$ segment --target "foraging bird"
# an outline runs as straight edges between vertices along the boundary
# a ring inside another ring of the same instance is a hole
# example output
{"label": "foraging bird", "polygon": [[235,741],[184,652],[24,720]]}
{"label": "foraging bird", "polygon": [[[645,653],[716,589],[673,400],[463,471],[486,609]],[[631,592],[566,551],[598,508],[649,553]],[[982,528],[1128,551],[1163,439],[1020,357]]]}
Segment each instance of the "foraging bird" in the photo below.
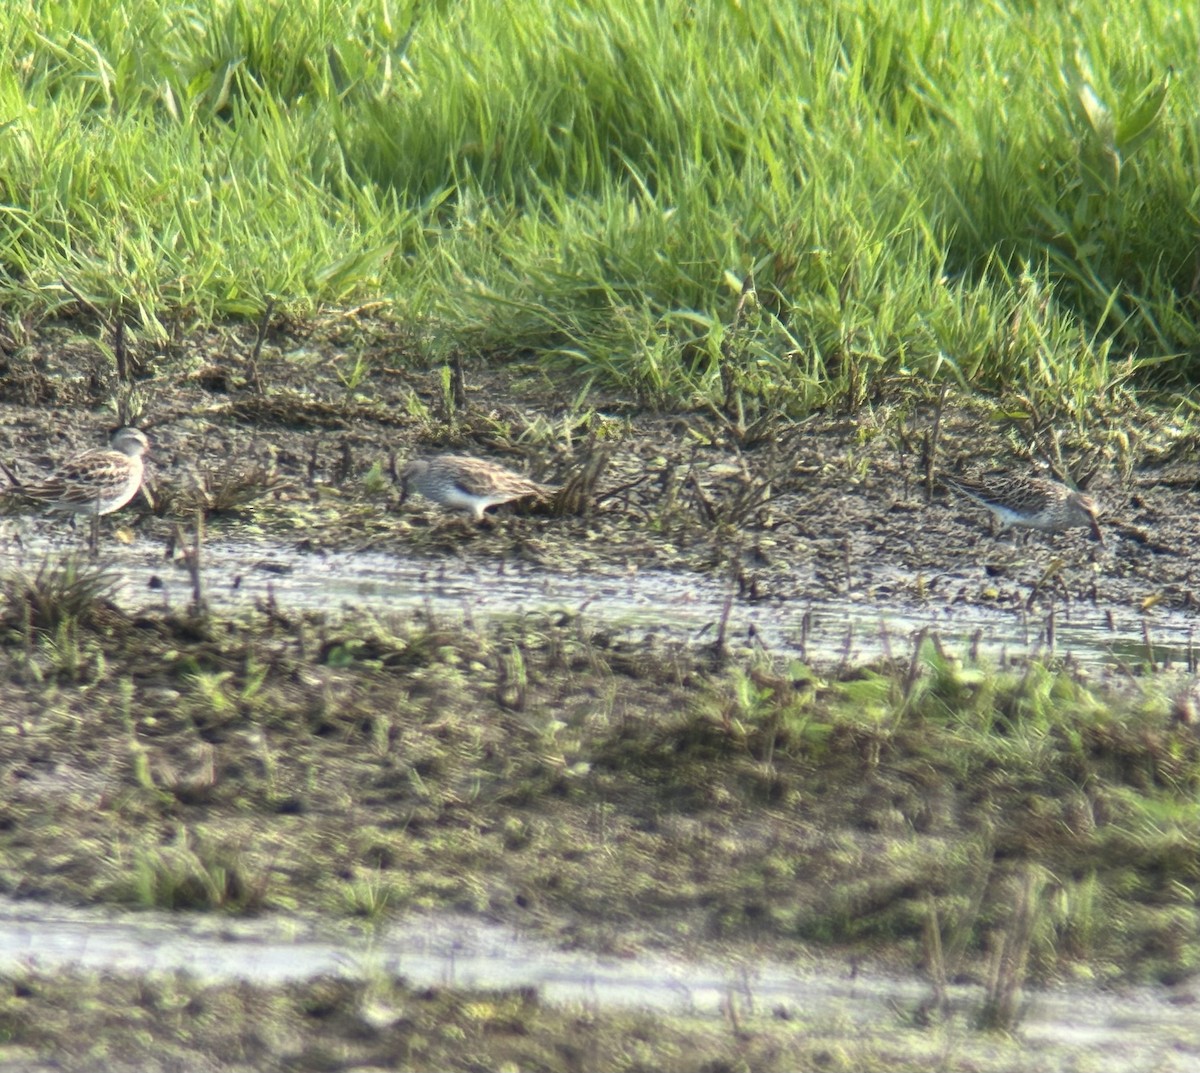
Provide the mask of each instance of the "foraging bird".
{"label": "foraging bird", "polygon": [[110,434],[110,448],[86,451],[66,461],[49,477],[33,482],[22,482],[5,466],[5,472],[17,491],[28,498],[42,502],[53,510],[93,516],[93,549],[99,516],[114,512],[128,503],[141,487],[144,475],[143,455],[150,449],[148,439],[138,428],[122,427]]}
{"label": "foraging bird", "polygon": [[1092,497],[1049,478],[1005,475],[976,480],[946,475],[942,478],[945,483],[989,509],[1000,524],[1001,530],[1010,526],[1032,528],[1050,532],[1077,527],[1088,527],[1101,546],[1104,542],[1097,520],[1100,508]]}
{"label": "foraging bird", "polygon": [[403,503],[411,490],[447,508],[468,511],[477,522],[483,520],[485,510],[492,506],[527,497],[535,497],[544,502],[558,490],[525,478],[493,462],[465,456],[444,455],[430,459],[412,460],[399,473]]}

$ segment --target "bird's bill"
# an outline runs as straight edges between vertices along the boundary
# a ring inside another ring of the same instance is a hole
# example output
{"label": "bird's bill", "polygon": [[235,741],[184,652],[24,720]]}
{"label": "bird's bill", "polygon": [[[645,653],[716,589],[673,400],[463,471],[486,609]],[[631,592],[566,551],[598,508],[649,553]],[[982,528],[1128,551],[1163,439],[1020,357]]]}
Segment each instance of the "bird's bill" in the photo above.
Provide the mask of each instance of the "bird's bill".
{"label": "bird's bill", "polygon": [[1102,547],[1106,546],[1100,527],[1094,515],[1090,515],[1090,528],[1093,535]]}

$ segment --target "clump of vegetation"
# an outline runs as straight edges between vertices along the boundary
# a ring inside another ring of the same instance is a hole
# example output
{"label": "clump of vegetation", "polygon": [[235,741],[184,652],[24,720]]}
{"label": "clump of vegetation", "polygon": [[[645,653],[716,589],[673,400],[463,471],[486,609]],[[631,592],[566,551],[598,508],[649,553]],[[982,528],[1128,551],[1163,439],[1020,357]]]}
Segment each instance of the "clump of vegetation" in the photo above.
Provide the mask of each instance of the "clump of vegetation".
{"label": "clump of vegetation", "polygon": [[[57,660],[53,637],[12,635],[0,654],[6,697],[1,722],[38,731],[12,737],[2,766],[15,771],[51,742],[55,768],[115,773],[122,794],[57,793],[52,811],[38,783],[16,780],[0,825],[1,885],[61,898],[236,911],[307,908],[372,917],[437,906],[543,923],[599,946],[652,940],[658,934],[824,943],[938,961],[951,973],[983,965],[1006,935],[1021,948],[1014,966],[1040,979],[1080,960],[1102,975],[1171,977],[1196,968],[1198,952],[1177,929],[1196,909],[1184,895],[1196,878],[1190,846],[1200,834],[1200,745],[1190,727],[1173,721],[1175,688],[1097,689],[1065,670],[1034,663],[1012,671],[962,663],[928,640],[901,663],[833,674],[748,653],[709,654],[624,642],[571,616],[524,615],[488,628],[412,616],[286,617],[273,608],[250,620],[178,619],[164,613],[87,627],[78,644],[94,653],[85,685],[66,688],[28,670]],[[1030,868],[1041,869],[1021,922],[1014,922],[1011,886]]]}
{"label": "clump of vegetation", "polygon": [[255,463],[245,464],[227,462],[221,466],[205,469],[194,474],[190,486],[179,490],[170,506],[171,512],[186,517],[191,517],[200,512],[207,516],[230,514],[247,508],[259,500],[287,487],[287,482],[265,465]]}
{"label": "clump of vegetation", "polygon": [[66,624],[94,625],[98,616],[107,611],[116,612],[109,599],[118,583],[118,578],[109,570],[77,555],[69,555],[61,558],[45,558],[35,574],[9,571],[0,577],[0,612],[6,625],[28,640],[32,630],[44,634],[53,634]]}

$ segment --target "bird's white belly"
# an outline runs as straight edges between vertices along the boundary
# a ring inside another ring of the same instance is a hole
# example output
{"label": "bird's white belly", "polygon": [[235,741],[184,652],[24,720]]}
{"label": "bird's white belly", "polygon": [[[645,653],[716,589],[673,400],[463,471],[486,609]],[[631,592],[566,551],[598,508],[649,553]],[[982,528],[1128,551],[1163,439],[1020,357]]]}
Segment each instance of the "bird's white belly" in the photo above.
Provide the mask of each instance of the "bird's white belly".
{"label": "bird's white belly", "polygon": [[1015,511],[1003,506],[988,504],[998,520],[1002,529],[1012,526],[1016,526],[1039,529],[1046,528],[1046,521],[1043,512],[1023,513]]}
{"label": "bird's white belly", "polygon": [[473,511],[480,505],[486,507],[495,501],[488,497],[475,495],[464,491],[456,486],[452,486],[443,492],[441,498],[444,505],[452,508]]}

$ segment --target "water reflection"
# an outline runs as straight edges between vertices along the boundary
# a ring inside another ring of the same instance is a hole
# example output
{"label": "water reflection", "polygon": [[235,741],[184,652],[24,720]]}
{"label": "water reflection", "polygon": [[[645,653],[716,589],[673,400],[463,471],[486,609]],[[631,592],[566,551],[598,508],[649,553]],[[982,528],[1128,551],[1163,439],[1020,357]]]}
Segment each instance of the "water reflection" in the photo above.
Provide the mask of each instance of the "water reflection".
{"label": "water reflection", "polygon": [[[33,969],[47,973],[68,968],[139,975],[183,971],[203,981],[244,981],[269,986],[326,975],[368,980],[382,973],[416,987],[535,988],[545,1002],[646,1008],[705,1017],[727,1017],[731,1001],[743,1012],[879,1028],[914,1010],[931,991],[925,981],[866,970],[829,959],[798,965],[731,955],[722,960],[688,960],[651,952],[624,959],[557,949],[507,928],[474,918],[449,915],[414,918],[368,934],[295,920],[248,920],[73,909],[0,899],[0,972]],[[1200,987],[1190,992],[1140,986],[1117,993],[1065,988],[1030,992],[1020,1031],[1026,1044],[1046,1048],[1126,1049],[1196,1055],[1200,1029],[1192,1007]],[[967,1023],[983,1002],[983,986],[951,986],[950,1011]]]}
{"label": "water reflection", "polygon": [[[559,609],[582,613],[626,635],[705,644],[717,639],[723,620],[730,645],[758,645],[772,652],[821,663],[858,664],[883,657],[907,658],[922,629],[959,654],[977,653],[999,663],[1009,657],[1052,654],[1089,666],[1137,669],[1151,662],[1159,668],[1194,664],[1194,621],[1181,613],[1157,609],[1151,618],[1132,610],[1079,603],[1033,614],[969,604],[915,603],[889,596],[886,605],[856,594],[840,600],[750,601],[731,593],[727,584],[693,573],[661,571],[566,574],[527,564],[416,560],[378,552],[303,552],[281,543],[220,539],[205,544],[203,574],[209,606],[228,613],[271,601],[283,609],[366,609],[378,612],[415,609],[477,621],[496,614]],[[191,598],[191,580],[182,566],[164,560],[159,546],[140,540],[129,546],[111,544],[104,562],[122,579],[117,600],[128,611],[157,607],[186,608]],[[45,556],[75,549],[69,539],[32,535],[8,549],[4,565],[36,570]]]}

